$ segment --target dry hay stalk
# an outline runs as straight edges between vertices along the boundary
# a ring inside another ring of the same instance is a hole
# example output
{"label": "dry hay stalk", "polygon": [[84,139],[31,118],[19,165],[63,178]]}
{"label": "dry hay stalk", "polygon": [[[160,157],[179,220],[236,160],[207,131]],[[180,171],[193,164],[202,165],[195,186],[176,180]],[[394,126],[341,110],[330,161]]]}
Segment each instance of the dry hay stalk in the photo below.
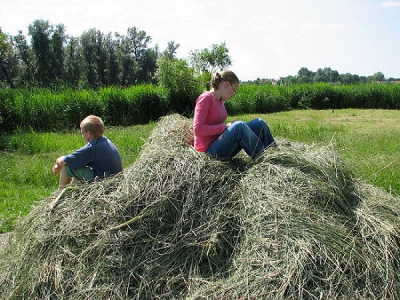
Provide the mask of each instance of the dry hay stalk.
{"label": "dry hay stalk", "polygon": [[194,151],[186,142],[190,121],[175,114],[162,119],[143,148],[138,160],[118,176],[89,185],[72,186],[60,196],[55,194],[33,209],[10,236],[7,244],[1,253],[0,270],[0,299],[54,299],[330,299],[397,299],[399,294],[399,199],[371,186],[355,181],[349,169],[332,148],[306,145],[279,140],[280,149],[267,151],[254,162],[243,156],[227,161],[220,161]]}

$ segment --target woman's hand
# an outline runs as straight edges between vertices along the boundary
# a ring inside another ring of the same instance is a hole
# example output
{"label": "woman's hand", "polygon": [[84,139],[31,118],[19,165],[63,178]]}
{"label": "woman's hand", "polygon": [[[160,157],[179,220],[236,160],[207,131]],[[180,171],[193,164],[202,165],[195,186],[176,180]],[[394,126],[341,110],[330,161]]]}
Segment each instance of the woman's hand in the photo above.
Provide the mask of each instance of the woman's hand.
{"label": "woman's hand", "polygon": [[238,119],[235,120],[226,124],[226,128],[230,127],[234,122],[238,121]]}

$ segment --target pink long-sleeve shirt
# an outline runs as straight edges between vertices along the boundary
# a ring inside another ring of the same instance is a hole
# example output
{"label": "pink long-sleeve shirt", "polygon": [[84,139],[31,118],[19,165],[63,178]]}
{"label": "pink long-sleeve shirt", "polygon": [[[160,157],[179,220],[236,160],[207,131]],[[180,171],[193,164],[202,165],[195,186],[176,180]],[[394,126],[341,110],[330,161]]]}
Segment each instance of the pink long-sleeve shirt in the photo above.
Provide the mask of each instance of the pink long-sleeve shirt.
{"label": "pink long-sleeve shirt", "polygon": [[211,144],[221,133],[225,131],[226,127],[225,121],[227,117],[227,112],[223,101],[216,99],[211,92],[206,91],[201,94],[197,99],[194,114],[194,122],[193,126],[194,130],[194,145],[195,149],[201,152],[205,152]]}

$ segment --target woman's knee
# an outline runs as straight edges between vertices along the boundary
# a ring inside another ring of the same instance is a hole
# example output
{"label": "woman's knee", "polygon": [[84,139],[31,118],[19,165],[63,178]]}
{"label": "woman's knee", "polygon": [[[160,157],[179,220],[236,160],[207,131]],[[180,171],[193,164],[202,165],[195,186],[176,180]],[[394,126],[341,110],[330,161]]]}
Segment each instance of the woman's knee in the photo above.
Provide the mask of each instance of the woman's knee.
{"label": "woman's knee", "polygon": [[263,119],[259,118],[256,118],[254,119],[248,123],[248,126],[254,131],[265,130],[269,130],[269,128],[267,124]]}
{"label": "woman's knee", "polygon": [[235,123],[232,123],[231,127],[235,129],[241,129],[245,127],[246,125],[247,127],[246,123],[240,120],[237,121],[233,122]]}
{"label": "woman's knee", "polygon": [[233,123],[233,124],[237,126],[242,126],[246,124],[245,122],[241,120],[238,120]]}
{"label": "woman's knee", "polygon": [[270,131],[270,129],[268,125],[263,119],[259,118],[258,117],[258,121],[260,125],[260,127],[268,131]]}
{"label": "woman's knee", "polygon": [[268,127],[268,125],[263,119],[259,118],[256,119],[258,123],[259,124],[264,127],[264,126]]}

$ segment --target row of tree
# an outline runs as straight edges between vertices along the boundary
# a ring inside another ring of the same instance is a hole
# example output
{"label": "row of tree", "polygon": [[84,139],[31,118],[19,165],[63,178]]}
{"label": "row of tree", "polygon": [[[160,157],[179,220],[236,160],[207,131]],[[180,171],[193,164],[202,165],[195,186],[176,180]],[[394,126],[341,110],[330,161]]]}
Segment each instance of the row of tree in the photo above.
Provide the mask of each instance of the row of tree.
{"label": "row of tree", "polygon": [[157,47],[150,48],[151,37],[134,27],[128,29],[126,35],[114,34],[104,34],[98,30],[92,29],[86,31],[79,37],[70,37],[66,34],[64,25],[62,24],[56,26],[50,25],[48,21],[36,20],[28,27],[28,33],[31,37],[30,45],[21,30],[17,36],[8,36],[1,32],[0,46],[1,50],[1,81],[7,83],[10,87],[33,86],[45,87],[57,85],[64,85],[74,87],[93,87],[115,85],[125,86],[145,82],[150,82],[154,74],[159,53]]}
{"label": "row of tree", "polygon": [[330,68],[331,67],[320,68],[315,72],[312,71],[304,67],[302,67],[295,76],[290,75],[286,77],[282,77],[277,81],[273,79],[262,79],[258,78],[254,81],[249,82],[257,84],[262,84],[266,83],[271,84],[288,85],[310,83],[318,83],[322,82],[326,83],[343,84],[350,84],[369,83],[373,82],[382,83],[399,83],[400,79],[396,78],[388,78],[387,80],[382,72],[377,72],[373,75],[367,76],[360,76],[356,74],[347,73],[341,74],[337,71]]}
{"label": "row of tree", "polygon": [[[128,28],[126,35],[111,33],[105,34],[94,28],[84,32],[79,38],[66,35],[64,24],[54,26],[43,20],[37,20],[28,26],[29,44],[26,36],[20,31],[15,37],[2,32],[0,26],[0,86],[19,87],[56,87],[63,86],[75,88],[96,88],[106,86],[120,86],[124,87],[144,83],[153,83],[157,81],[157,75],[160,59],[177,60],[175,56],[176,51],[180,45],[172,41],[168,43],[167,48],[161,53],[157,45],[150,47],[152,39],[146,32],[135,27]],[[209,75],[217,69],[223,69],[231,65],[231,60],[226,45],[222,43],[213,45],[208,49],[190,51],[189,58],[190,65],[185,61],[185,67],[190,68],[196,76]]]}
{"label": "row of tree", "polygon": [[[26,37],[21,30],[15,37],[2,32],[0,26],[0,87],[52,87],[95,88],[107,86],[119,86],[123,87],[145,83],[154,83],[158,82],[161,65],[171,68],[171,64],[165,64],[162,60],[177,61],[175,54],[180,45],[172,41],[168,43],[167,48],[161,52],[157,45],[150,47],[152,39],[146,32],[135,27],[128,28],[126,34],[112,33],[105,34],[94,28],[84,32],[80,37],[74,37],[67,35],[63,23],[55,26],[44,20],[37,20],[28,26],[29,44]],[[185,80],[196,80],[204,83],[208,81],[213,72],[227,68],[232,64],[226,44],[213,44],[209,49],[195,50],[190,52],[188,61],[180,59],[174,67],[192,75]],[[297,75],[279,79],[279,84],[286,85],[301,83],[313,83],[324,82],[350,84],[385,80],[384,75],[380,72],[368,77],[349,74],[340,74],[330,68],[318,69],[315,73],[305,68],[301,68]],[[263,83],[264,80],[257,79],[254,83]],[[168,68],[161,73],[168,72]],[[168,80],[165,75],[163,79]]]}
{"label": "row of tree", "polygon": [[[339,72],[328,67],[323,68],[319,68],[316,72],[311,71],[304,67],[298,71],[297,76],[289,76],[282,79],[285,84],[310,83],[318,83],[322,82],[329,83],[354,84],[360,83],[381,82],[386,81],[384,74],[381,72],[377,72],[373,75],[367,76],[360,76],[356,74],[346,73],[341,75]],[[391,78],[387,81],[393,81],[397,79]]]}
{"label": "row of tree", "polygon": [[[80,37],[73,37],[66,34],[64,24],[54,26],[44,20],[37,20],[28,26],[29,44],[26,37],[21,30],[16,36],[11,36],[5,33],[0,29],[0,85],[12,87],[53,87],[64,86],[76,88],[95,88],[105,86],[120,86],[124,87],[144,83],[153,83],[157,81],[156,74],[160,57],[174,61],[176,50],[180,45],[172,41],[168,43],[167,48],[161,53],[157,44],[153,47],[149,46],[152,39],[146,32],[135,27],[128,28],[126,34],[112,33],[105,34],[94,28],[84,32]],[[231,65],[231,61],[225,43],[212,45],[210,49],[196,50],[190,52],[190,67],[200,75],[205,72],[209,74],[218,68],[222,69]]]}

